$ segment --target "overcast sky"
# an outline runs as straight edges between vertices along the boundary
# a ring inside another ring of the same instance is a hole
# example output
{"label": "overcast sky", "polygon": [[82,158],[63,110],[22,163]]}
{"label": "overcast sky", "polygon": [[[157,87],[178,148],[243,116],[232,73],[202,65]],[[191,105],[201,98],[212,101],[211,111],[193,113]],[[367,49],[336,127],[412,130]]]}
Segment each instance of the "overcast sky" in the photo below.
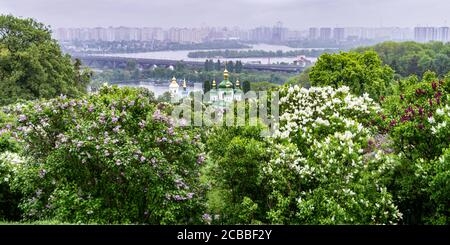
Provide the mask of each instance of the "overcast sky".
{"label": "overcast sky", "polygon": [[428,26],[448,26],[450,19],[450,0],[0,0],[0,13],[26,17],[32,17],[53,27],[65,27],[128,26],[138,27],[149,26],[172,27],[229,26],[250,27],[271,25],[281,20],[286,27],[302,29],[312,26],[348,27],[353,26],[364,26],[371,27],[390,26],[411,27],[419,25]]}

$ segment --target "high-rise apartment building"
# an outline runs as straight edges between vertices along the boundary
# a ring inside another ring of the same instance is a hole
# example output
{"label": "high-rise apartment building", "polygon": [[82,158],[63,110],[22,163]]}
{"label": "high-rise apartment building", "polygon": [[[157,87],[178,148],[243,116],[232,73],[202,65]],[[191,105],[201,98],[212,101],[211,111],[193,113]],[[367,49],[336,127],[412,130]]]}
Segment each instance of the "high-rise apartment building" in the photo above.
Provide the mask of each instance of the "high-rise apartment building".
{"label": "high-rise apartment building", "polygon": [[323,41],[330,40],[331,38],[332,29],[331,28],[323,27],[325,28],[320,28],[320,34],[319,39]]}
{"label": "high-rise apartment building", "polygon": [[341,42],[339,41],[344,41],[345,39],[345,29],[343,28],[334,28],[333,31],[333,39],[336,41]]}
{"label": "high-rise apartment building", "polygon": [[319,29],[314,27],[310,28],[309,29],[309,38],[310,40],[314,40],[318,39],[319,35]]}
{"label": "high-rise apartment building", "polygon": [[439,29],[438,27],[437,34],[437,40],[443,42],[448,42],[450,41],[449,36],[449,27],[440,27]]}
{"label": "high-rise apartment building", "polygon": [[434,27],[415,27],[414,30],[414,40],[421,42],[437,41],[448,42],[449,40],[449,28],[447,27],[442,27],[438,28]]}

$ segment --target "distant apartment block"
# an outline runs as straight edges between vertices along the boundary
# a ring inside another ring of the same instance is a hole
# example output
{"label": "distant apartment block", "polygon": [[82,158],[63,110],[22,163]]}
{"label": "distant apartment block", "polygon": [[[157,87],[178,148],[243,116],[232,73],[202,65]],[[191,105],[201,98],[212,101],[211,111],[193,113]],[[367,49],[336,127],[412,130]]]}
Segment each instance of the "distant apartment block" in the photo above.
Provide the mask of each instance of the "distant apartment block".
{"label": "distant apartment block", "polygon": [[200,43],[208,36],[209,32],[202,29],[175,28],[171,28],[168,30],[164,30],[161,28],[140,28],[118,27],[114,27],[104,28],[98,27],[96,28],[60,28],[55,31],[54,36],[57,39],[61,41],[149,41],[154,40],[174,42],[185,43]]}
{"label": "distant apartment block", "polygon": [[345,40],[345,28],[334,28],[333,31],[333,39],[336,41],[340,42]]}
{"label": "distant apartment block", "polygon": [[55,30],[53,36],[60,41],[154,41],[152,40],[181,43],[200,43],[205,41],[224,40],[237,40],[270,43],[283,43],[287,41],[305,40],[306,39],[310,40],[333,41],[338,42],[364,40],[375,40],[379,41],[392,40],[396,41],[415,40],[421,42],[436,41],[449,42],[449,27],[417,27],[413,29],[409,28],[391,27],[368,28],[366,27],[314,27],[304,30],[291,30],[283,26],[282,22],[278,22],[272,26],[262,26],[251,29],[242,29],[238,27],[229,28],[225,27],[180,28],[176,27],[166,29],[158,28],[109,27],[105,28],[101,27],[93,28],[60,28]]}
{"label": "distant apartment block", "polygon": [[449,36],[449,27],[439,27],[437,33],[437,37],[438,41],[447,42],[449,42],[450,41]]}
{"label": "distant apartment block", "polygon": [[309,29],[309,39],[311,40],[315,40],[319,38],[319,29],[314,27],[310,28]]}
{"label": "distant apartment block", "polygon": [[323,41],[331,40],[332,30],[331,28],[320,28],[320,32],[319,39]]}
{"label": "distant apartment block", "polygon": [[424,42],[435,41],[448,42],[450,41],[449,36],[449,27],[415,27],[414,30],[414,40],[418,42]]}
{"label": "distant apartment block", "polygon": [[272,42],[282,42],[286,40],[287,40],[288,35],[288,31],[289,32],[287,28],[284,28],[282,22],[277,22],[277,23],[272,29]]}

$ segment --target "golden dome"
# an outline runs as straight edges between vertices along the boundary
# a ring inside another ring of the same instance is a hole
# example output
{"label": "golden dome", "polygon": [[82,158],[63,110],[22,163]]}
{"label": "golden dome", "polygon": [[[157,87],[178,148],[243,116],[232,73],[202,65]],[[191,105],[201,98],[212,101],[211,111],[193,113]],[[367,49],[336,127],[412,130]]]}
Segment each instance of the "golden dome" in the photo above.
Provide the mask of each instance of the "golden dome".
{"label": "golden dome", "polygon": [[178,88],[179,86],[175,77],[173,77],[171,82],[169,86],[171,88]]}
{"label": "golden dome", "polygon": [[224,80],[228,80],[229,74],[228,70],[225,68],[224,73]]}

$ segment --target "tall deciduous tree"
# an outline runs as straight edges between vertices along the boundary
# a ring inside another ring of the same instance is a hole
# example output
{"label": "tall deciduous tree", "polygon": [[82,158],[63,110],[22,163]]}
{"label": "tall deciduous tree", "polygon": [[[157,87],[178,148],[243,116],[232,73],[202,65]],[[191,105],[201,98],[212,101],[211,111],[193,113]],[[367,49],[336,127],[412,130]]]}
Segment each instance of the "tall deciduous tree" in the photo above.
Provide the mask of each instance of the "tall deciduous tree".
{"label": "tall deciduous tree", "polygon": [[219,59],[215,65],[215,69],[219,71],[221,70],[221,63]]}
{"label": "tall deciduous tree", "polygon": [[233,61],[228,61],[226,64],[226,69],[230,72],[234,72],[234,65]]}
{"label": "tall deciduous tree", "polygon": [[203,92],[206,93],[210,91],[211,89],[211,83],[208,81],[204,81],[203,88]]}
{"label": "tall deciduous tree", "polygon": [[325,54],[320,57],[316,64],[312,69],[309,75],[312,86],[331,86],[336,88],[344,85],[349,87],[354,94],[359,95],[367,93],[374,99],[378,99],[382,96],[389,94],[394,78],[394,72],[388,65],[383,65],[381,60],[374,51],[368,51],[361,54],[361,53],[352,52],[335,54]]}
{"label": "tall deciduous tree", "polygon": [[377,52],[384,64],[386,64],[392,67],[399,76],[406,77],[411,75],[415,75],[420,78],[426,71],[430,70],[436,72],[438,76],[442,78],[444,76],[450,71],[450,43],[434,42],[425,43],[407,42],[385,42],[369,47],[365,47],[354,49],[358,52],[363,52],[369,50],[373,50]]}
{"label": "tall deciduous tree", "polygon": [[243,91],[244,93],[248,93],[246,92],[250,91],[251,87],[250,82],[246,80],[247,81],[244,81],[242,85]]}
{"label": "tall deciduous tree", "polygon": [[9,15],[1,15],[0,21],[0,105],[13,103],[19,99],[51,98],[60,94],[64,94],[73,97],[85,93],[87,85],[90,79],[90,72],[81,72],[81,62],[72,63],[70,56],[62,54],[61,50],[57,42],[51,38],[51,33],[48,27],[31,19],[22,19]]}
{"label": "tall deciduous tree", "polygon": [[236,73],[241,73],[242,71],[243,66],[241,61],[236,61],[235,67],[234,68]]}

